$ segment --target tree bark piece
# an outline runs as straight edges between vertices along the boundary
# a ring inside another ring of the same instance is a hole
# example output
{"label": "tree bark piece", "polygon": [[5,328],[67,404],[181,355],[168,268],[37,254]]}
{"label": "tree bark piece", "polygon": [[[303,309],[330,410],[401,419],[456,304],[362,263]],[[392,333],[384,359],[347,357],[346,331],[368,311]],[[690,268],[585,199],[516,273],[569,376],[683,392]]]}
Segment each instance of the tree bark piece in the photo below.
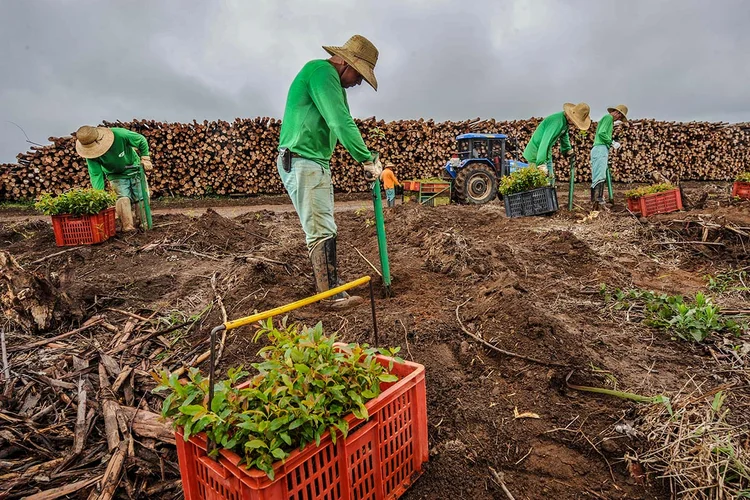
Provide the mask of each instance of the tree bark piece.
{"label": "tree bark piece", "polygon": [[33,333],[45,332],[53,329],[67,321],[79,319],[83,316],[83,309],[71,299],[67,294],[56,287],[43,275],[25,270],[18,263],[8,252],[0,251],[0,288],[3,292],[0,296],[0,302],[5,316],[24,330]]}
{"label": "tree bark piece", "polygon": [[48,490],[32,495],[25,497],[25,500],[52,500],[72,494],[95,483],[103,477],[98,475],[97,477],[91,478]]}
{"label": "tree bark piece", "polygon": [[110,459],[102,481],[101,491],[96,500],[111,500],[120,481],[123,466],[127,452],[128,447],[126,441],[121,441]]}
{"label": "tree bark piece", "polygon": [[155,413],[144,410],[131,407],[126,407],[122,406],[121,410],[126,419],[131,422],[131,427],[133,432],[140,437],[156,439],[163,442],[171,444],[175,444],[175,435],[170,423],[162,420],[161,416]]}

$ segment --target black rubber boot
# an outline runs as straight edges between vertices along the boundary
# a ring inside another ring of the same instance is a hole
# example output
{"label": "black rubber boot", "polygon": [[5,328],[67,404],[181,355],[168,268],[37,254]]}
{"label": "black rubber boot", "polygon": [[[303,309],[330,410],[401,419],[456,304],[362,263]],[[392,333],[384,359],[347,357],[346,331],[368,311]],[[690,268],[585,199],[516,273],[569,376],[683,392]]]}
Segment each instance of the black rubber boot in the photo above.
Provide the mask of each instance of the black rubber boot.
{"label": "black rubber boot", "polygon": [[603,194],[604,190],[604,182],[597,184],[596,188],[596,201],[601,204],[605,203],[604,202],[604,198]]}
{"label": "black rubber boot", "polygon": [[596,193],[595,194],[596,198],[595,200],[595,204],[598,210],[608,210],[604,197],[604,189],[606,183],[602,182],[597,185],[595,189]]}

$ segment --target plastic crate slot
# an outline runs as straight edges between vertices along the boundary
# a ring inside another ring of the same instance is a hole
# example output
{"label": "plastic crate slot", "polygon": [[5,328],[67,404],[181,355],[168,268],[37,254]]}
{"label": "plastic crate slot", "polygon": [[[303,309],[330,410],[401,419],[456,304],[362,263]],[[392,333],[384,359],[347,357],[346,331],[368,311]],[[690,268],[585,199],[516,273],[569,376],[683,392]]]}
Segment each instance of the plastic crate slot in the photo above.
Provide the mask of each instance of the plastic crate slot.
{"label": "plastic crate slot", "polygon": [[363,500],[376,499],[375,480],[375,465],[373,461],[374,452],[373,447],[373,441],[369,439],[353,451],[349,459],[349,467],[351,471],[351,482],[354,498]]}
{"label": "plastic crate slot", "polygon": [[339,474],[337,458],[337,448],[329,443],[312,456],[310,460],[302,463],[287,475],[287,487],[292,499],[296,496],[297,500],[303,500],[337,498],[339,496],[332,496],[336,490],[340,491],[337,484]]}

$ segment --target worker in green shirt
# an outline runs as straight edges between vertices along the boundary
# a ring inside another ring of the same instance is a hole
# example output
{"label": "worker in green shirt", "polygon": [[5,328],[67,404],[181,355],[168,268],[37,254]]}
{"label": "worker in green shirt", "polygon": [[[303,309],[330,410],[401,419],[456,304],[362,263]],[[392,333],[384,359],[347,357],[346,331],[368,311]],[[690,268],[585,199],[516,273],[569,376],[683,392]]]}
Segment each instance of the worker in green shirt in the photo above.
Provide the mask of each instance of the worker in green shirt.
{"label": "worker in green shirt", "polygon": [[552,159],[552,150],[555,144],[560,140],[560,152],[566,157],[572,153],[572,148],[569,136],[569,124],[571,123],[581,130],[587,130],[591,123],[589,115],[590,111],[589,105],[585,103],[574,104],[570,103],[564,103],[563,111],[551,115],[542,120],[534,132],[527,146],[524,151],[523,156],[530,166],[539,168],[547,173],[550,179],[550,184],[554,185],[555,177]]}
{"label": "worker in green shirt", "polygon": [[612,148],[616,150],[620,148],[620,143],[613,140],[613,126],[615,121],[622,122],[627,122],[628,107],[624,105],[619,105],[608,109],[608,113],[599,122],[597,128],[593,147],[591,151],[591,170],[592,174],[591,195],[591,201],[595,208],[602,208],[606,205],[603,194],[605,182],[607,178],[609,149]]}
{"label": "worker in green shirt", "polygon": [[[337,142],[341,143],[357,162],[363,163],[365,177],[370,180],[378,179],[382,171],[382,166],[377,154],[369,151],[350,113],[345,89],[360,85],[363,80],[377,90],[374,68],[378,58],[378,50],[368,39],[355,34],[342,47],[324,46],[331,58],[311,61],[304,65],[293,81],[289,90],[280,134],[279,153],[277,161],[278,172],[296,210],[305,233],[317,291],[322,292],[339,286],[336,250],[337,227],[334,220],[334,202],[329,161]],[[327,300],[327,304],[336,309],[349,307],[362,302],[362,298],[342,292]]]}
{"label": "worker in green shirt", "polygon": [[148,190],[144,170],[149,172],[152,168],[147,139],[142,135],[123,128],[113,128],[81,126],[76,133],[76,152],[86,160],[92,187],[99,190],[105,189],[105,179],[109,181],[117,196],[116,213],[121,222],[123,231],[135,231],[133,212],[138,215],[139,224],[143,229],[151,228],[151,222]]}

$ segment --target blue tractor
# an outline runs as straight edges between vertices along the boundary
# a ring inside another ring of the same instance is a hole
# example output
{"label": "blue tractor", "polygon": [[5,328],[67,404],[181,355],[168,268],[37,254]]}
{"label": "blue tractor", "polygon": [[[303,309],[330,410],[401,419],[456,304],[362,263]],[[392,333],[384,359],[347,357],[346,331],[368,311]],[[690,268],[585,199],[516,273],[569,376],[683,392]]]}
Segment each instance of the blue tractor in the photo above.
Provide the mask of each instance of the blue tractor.
{"label": "blue tractor", "polygon": [[454,184],[453,192],[459,202],[471,204],[482,204],[490,202],[498,195],[498,182],[500,178],[528,165],[517,160],[514,155],[517,148],[517,142],[503,134],[468,133],[457,136],[457,150],[445,166],[444,178],[452,180]]}

